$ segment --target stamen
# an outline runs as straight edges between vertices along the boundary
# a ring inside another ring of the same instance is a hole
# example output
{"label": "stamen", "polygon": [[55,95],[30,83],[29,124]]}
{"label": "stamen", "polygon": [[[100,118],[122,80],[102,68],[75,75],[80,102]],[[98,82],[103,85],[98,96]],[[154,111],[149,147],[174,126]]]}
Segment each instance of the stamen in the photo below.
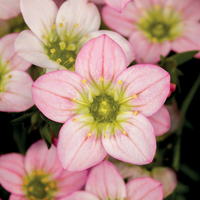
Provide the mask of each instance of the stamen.
{"label": "stamen", "polygon": [[134,111],[133,114],[136,115],[139,113],[136,111]]}
{"label": "stamen", "polygon": [[153,37],[152,40],[152,42],[155,42],[153,43],[157,42],[157,38],[155,37]]}
{"label": "stamen", "polygon": [[45,187],[45,191],[49,191],[49,187]]}
{"label": "stamen", "polygon": [[66,46],[65,41],[64,43],[63,41],[59,43],[60,49],[63,50],[67,47]]}
{"label": "stamen", "polygon": [[64,26],[63,23],[61,23],[58,25],[62,28]]}
{"label": "stamen", "polygon": [[127,134],[126,131],[122,131],[122,132],[125,136]]}
{"label": "stamen", "polygon": [[101,82],[104,81],[103,77],[100,77],[99,79]]}
{"label": "stamen", "polygon": [[52,49],[50,50],[52,54],[55,53],[56,50],[54,49]]}
{"label": "stamen", "polygon": [[31,185],[28,189],[30,192],[33,191],[33,187]]}
{"label": "stamen", "polygon": [[114,95],[116,91],[120,84],[122,84],[122,80],[118,80],[118,84],[114,90],[113,93]]}
{"label": "stamen", "polygon": [[35,200],[35,197],[31,195],[29,198],[31,199],[29,200]]}
{"label": "stamen", "polygon": [[102,101],[103,106],[104,105],[107,105],[106,101]]}
{"label": "stamen", "polygon": [[76,103],[90,107],[90,105],[84,102],[79,101],[74,98],[73,97],[72,101],[76,102]]}
{"label": "stamen", "polygon": [[78,121],[78,118],[74,118],[73,121],[76,122]]}
{"label": "stamen", "polygon": [[126,131],[124,131],[122,127],[121,127],[117,121],[113,121],[117,127],[121,130],[124,135],[127,135]]}
{"label": "stamen", "polygon": [[46,35],[41,36],[44,38],[42,39],[46,39],[47,38]]}
{"label": "stamen", "polygon": [[23,184],[26,185],[30,184],[29,183],[28,179],[26,178],[23,179]]}
{"label": "stamen", "polygon": [[136,93],[134,96],[133,94],[133,96],[123,100],[120,102],[118,103],[121,104],[132,99],[138,98],[137,97]]}
{"label": "stamen", "polygon": [[83,78],[82,83],[85,84],[86,82],[85,78],[84,80]]}
{"label": "stamen", "polygon": [[13,76],[9,75],[8,74],[8,78],[11,78]]}
{"label": "stamen", "polygon": [[57,59],[57,63],[59,63],[60,64],[62,60],[61,59]]}
{"label": "stamen", "polygon": [[71,56],[69,59],[70,62],[73,62],[74,60]]}
{"label": "stamen", "polygon": [[107,136],[108,135],[104,134],[104,138],[107,138]]}
{"label": "stamen", "polygon": [[4,89],[3,85],[2,87],[1,85],[0,90],[3,91]]}
{"label": "stamen", "polygon": [[133,94],[133,98],[137,98],[137,97],[136,93],[134,96]]}
{"label": "stamen", "polygon": [[94,96],[93,92],[91,90],[86,82],[85,78],[84,80],[83,78],[82,83],[85,84],[92,96]]}
{"label": "stamen", "polygon": [[76,49],[76,45],[72,43],[68,45],[66,49],[69,51],[75,51]]}
{"label": "stamen", "polygon": [[37,170],[37,175],[39,175],[39,176],[44,174],[43,170],[39,170],[38,172]]}
{"label": "stamen", "polygon": [[56,30],[54,29],[56,29],[56,25],[54,24],[52,27],[52,29]]}
{"label": "stamen", "polygon": [[89,137],[87,138],[91,137],[91,133],[88,133],[87,137]]}
{"label": "stamen", "polygon": [[31,174],[32,176],[36,176],[36,172],[34,170]]}
{"label": "stamen", "polygon": [[75,25],[76,29],[79,25],[79,23],[76,23]]}
{"label": "stamen", "polygon": [[154,7],[155,9],[159,9],[161,7],[157,4],[155,4]]}
{"label": "stamen", "polygon": [[56,187],[56,185],[52,180],[49,184],[50,188],[52,188],[52,189]]}
{"label": "stamen", "polygon": [[45,178],[44,177],[41,181],[43,182],[41,183],[47,183],[47,179]]}
{"label": "stamen", "polygon": [[86,34],[85,37],[87,38],[89,34]]}

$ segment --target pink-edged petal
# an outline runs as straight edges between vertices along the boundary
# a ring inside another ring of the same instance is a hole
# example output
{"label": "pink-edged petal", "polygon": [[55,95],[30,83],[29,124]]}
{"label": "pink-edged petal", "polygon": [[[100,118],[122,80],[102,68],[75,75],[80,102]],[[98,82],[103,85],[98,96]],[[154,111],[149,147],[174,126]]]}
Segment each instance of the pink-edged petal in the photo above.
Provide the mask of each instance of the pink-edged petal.
{"label": "pink-edged petal", "polygon": [[127,200],[162,200],[163,198],[163,191],[162,184],[159,182],[155,181],[155,180],[148,177],[143,177],[145,178],[138,178],[128,182],[126,185],[127,193]]}
{"label": "pink-edged petal", "polygon": [[54,145],[53,144],[49,150],[43,140],[39,140],[31,145],[26,154],[24,162],[25,163],[25,167],[27,174],[31,174],[31,172],[35,170],[37,171],[42,170],[46,173],[50,174],[53,180],[54,179],[58,177],[59,177],[63,170],[61,165],[59,161],[56,149]]}
{"label": "pink-edged petal", "polygon": [[73,101],[74,98],[79,101],[87,103],[89,97],[88,90],[85,84],[82,83],[83,78],[76,74],[76,73],[65,70],[56,71],[50,72],[40,77],[36,80],[32,86],[32,92],[33,100],[35,104],[43,114],[52,120],[63,123],[67,121],[71,116],[78,113],[82,113],[87,114],[89,111],[87,106],[79,104]]}
{"label": "pink-edged petal", "polygon": [[149,117],[148,118],[149,122],[150,121],[154,128],[155,134],[157,136],[159,136],[165,133],[169,130],[171,125],[171,121],[169,113],[166,107],[164,106],[162,106],[155,114]]}
{"label": "pink-edged petal", "polygon": [[[151,124],[147,118],[141,114],[134,115],[132,114],[121,114],[117,116],[117,122],[123,131],[117,127],[113,127],[108,125],[106,129],[106,133],[107,137],[102,137],[102,142],[105,149],[111,156],[122,161],[134,164],[141,165],[148,164],[153,160],[156,148],[156,141],[153,128]],[[125,134],[122,132],[125,131]],[[111,131],[114,130],[114,132]]]}
{"label": "pink-edged petal", "polygon": [[133,50],[136,55],[136,59],[137,63],[158,63],[156,62],[160,61],[160,55],[164,56],[164,57],[170,52],[171,44],[169,41],[166,41],[162,43],[153,43],[143,36],[143,34],[139,31],[135,31],[130,35],[129,40],[132,46]]}
{"label": "pink-edged petal", "polygon": [[20,57],[29,62],[35,65],[45,68],[55,69],[59,69],[60,65],[56,62],[49,59],[44,50],[44,44],[29,30],[24,30],[26,31],[22,31],[16,39],[15,42],[15,48],[16,52]]}
{"label": "pink-edged petal", "polygon": [[124,181],[114,165],[107,161],[103,161],[98,165],[91,169],[87,180],[85,189],[96,196],[100,199],[114,199],[123,200],[126,196],[126,189]]}
{"label": "pink-edged petal", "polygon": [[25,196],[20,196],[12,194],[11,194],[9,198],[9,200],[27,200],[29,199],[25,198]]}
{"label": "pink-edged petal", "polygon": [[117,89],[119,97],[118,101],[124,101],[128,98],[133,97],[133,95],[137,95],[137,97],[123,103],[124,108],[121,110],[131,110],[138,111],[148,117],[152,115],[158,111],[164,103],[169,93],[170,85],[170,77],[169,73],[164,70],[160,67],[152,64],[137,64],[123,71],[117,78],[115,84],[115,88],[118,83],[118,79],[122,81],[122,83]]}
{"label": "pink-edged petal", "polygon": [[120,12],[121,13],[126,6],[131,0],[105,0],[106,4],[110,6],[112,8],[118,12]]}
{"label": "pink-edged petal", "polygon": [[6,20],[14,17],[20,14],[20,0],[0,0],[0,19]]}
{"label": "pink-edged petal", "polygon": [[60,7],[66,0],[53,0],[56,4],[59,9]]}
{"label": "pink-edged petal", "polygon": [[127,61],[127,65],[128,65],[135,59],[135,55],[131,46],[129,42],[123,37],[119,34],[115,32],[106,30],[98,30],[100,31],[96,31],[89,33],[89,34],[87,38],[87,42],[88,41],[93,38],[97,37],[104,34],[108,36],[112,39],[117,43],[118,43],[124,52],[126,56]]}
{"label": "pink-edged petal", "polygon": [[[97,95],[99,95],[101,90],[104,88],[104,90],[108,90],[109,87],[113,86],[113,82],[119,74],[125,69],[126,69],[127,65],[126,57],[122,49],[119,45],[106,35],[102,35],[98,37],[91,40],[86,43],[79,53],[76,60],[75,67],[75,71],[80,75],[85,78],[89,85],[93,88],[93,92]],[[103,87],[100,78],[101,76],[103,79]]]}
{"label": "pink-edged petal", "polygon": [[179,53],[180,52],[188,51],[193,50],[200,50],[200,38],[199,34],[200,30],[200,24],[197,22],[190,21],[186,21],[184,24],[184,30],[181,36],[172,42],[172,50]]}
{"label": "pink-edged petal", "polygon": [[[99,136],[100,133],[95,129],[91,130],[94,123],[93,117],[81,117],[81,115],[77,115],[69,119],[62,127],[60,131],[57,146],[58,154],[61,162],[64,169],[70,171],[78,171],[86,169],[95,165],[99,163],[104,159],[107,154],[103,147],[101,140]],[[79,120],[75,122],[73,119],[75,118]],[[88,137],[89,132],[90,136]]]}
{"label": "pink-edged petal", "polygon": [[[57,26],[58,34],[65,32],[65,34],[61,34],[61,39],[65,40],[69,37],[77,41],[77,38],[80,39],[87,34],[91,32],[99,29],[100,23],[100,15],[98,10],[96,6],[92,3],[88,3],[88,1],[86,0],[69,0],[64,3],[63,3],[58,12],[58,13],[56,21]],[[61,22],[63,25],[63,27],[58,26]],[[62,38],[62,37],[66,37],[67,38]]]}
{"label": "pink-edged petal", "polygon": [[72,194],[66,197],[59,199],[62,200],[101,200],[92,194],[84,191],[78,191],[76,192],[75,192]]}
{"label": "pink-edged petal", "polygon": [[71,193],[81,189],[84,185],[85,185],[88,173],[88,170],[86,170],[79,172],[73,172],[65,171],[63,170],[62,174],[56,179],[57,183],[58,191],[55,192],[54,196],[57,198],[59,198],[70,194]]}
{"label": "pink-edged petal", "polygon": [[132,3],[129,3],[123,11],[122,13],[119,13],[114,10],[108,6],[105,6],[102,10],[102,16],[103,20],[107,26],[113,30],[118,32],[124,36],[128,37],[132,32],[135,28],[135,24],[134,26],[135,21],[137,21],[138,17],[138,12],[137,10]]}
{"label": "pink-edged petal", "polygon": [[26,174],[24,167],[24,156],[21,155],[16,153],[9,153],[11,154],[6,154],[1,156],[0,159],[0,182],[3,187],[8,191],[15,194],[20,195],[24,195],[25,193],[23,190],[23,178]]}
{"label": "pink-edged petal", "polygon": [[7,82],[5,86],[4,84],[4,88],[0,95],[0,110],[6,112],[20,112],[24,111],[28,109],[34,105],[34,103],[32,99],[31,88],[32,83],[33,85],[33,81],[29,74],[23,71],[18,70],[14,70],[5,75],[6,77],[7,75]]}
{"label": "pink-edged petal", "polygon": [[29,27],[34,33],[41,41],[44,41],[43,37],[44,35],[48,36],[50,34],[52,27],[55,23],[57,12],[58,9],[55,3],[51,0],[26,0],[21,0],[20,5],[22,14],[24,19],[26,23]]}
{"label": "pink-edged petal", "polygon": [[164,198],[166,197],[173,192],[177,184],[177,176],[174,170],[171,169],[167,167],[157,167],[152,170],[152,176],[153,178],[161,183],[162,183],[163,188],[163,192],[164,194],[163,193]]}

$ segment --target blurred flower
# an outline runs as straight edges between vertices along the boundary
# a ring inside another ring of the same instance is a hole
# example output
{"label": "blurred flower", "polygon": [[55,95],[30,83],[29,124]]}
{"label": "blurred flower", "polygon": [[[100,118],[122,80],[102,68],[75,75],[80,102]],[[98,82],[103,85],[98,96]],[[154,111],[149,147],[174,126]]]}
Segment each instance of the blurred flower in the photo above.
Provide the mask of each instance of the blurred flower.
{"label": "blurred flower", "polygon": [[63,200],[91,200],[110,199],[125,200],[123,199],[129,200],[133,200],[144,199],[144,195],[146,199],[153,200],[162,200],[163,196],[162,189],[162,185],[158,182],[150,178],[144,177],[146,178],[140,178],[133,180],[129,182],[125,185],[124,181],[118,172],[114,165],[107,161],[103,161],[103,162],[91,169],[86,184],[85,191],[79,191],[74,193],[69,196],[62,199]]}
{"label": "blurred flower", "polygon": [[120,46],[106,35],[103,35],[91,40],[82,48],[77,57],[75,69],[76,73],[65,70],[52,72],[39,77],[33,85],[32,90],[33,99],[36,105],[43,114],[54,121],[64,123],[59,133],[58,144],[57,146],[59,157],[64,168],[70,171],[75,170],[82,170],[95,165],[102,161],[108,153],[114,157],[124,161],[136,164],[146,164],[151,162],[154,156],[156,145],[154,131],[152,125],[146,117],[150,116],[159,110],[165,101],[169,92],[170,80],[169,74],[164,70],[156,65],[148,64],[135,65],[127,69],[127,65],[126,58]]}
{"label": "blurred flower", "polygon": [[[101,34],[105,33],[97,31],[100,25],[100,17],[97,7],[92,3],[88,3],[87,0],[68,0],[62,4],[59,10],[54,2],[50,0],[42,0],[44,1],[36,0],[35,1],[29,0],[21,0],[21,11],[25,21],[31,30],[26,30],[21,32],[15,43],[15,48],[18,55],[24,59],[40,67],[47,68],[47,72],[62,69],[67,69],[74,71],[76,56],[82,47],[91,37],[95,37]],[[128,41],[118,34],[108,30],[105,34],[107,34],[115,40],[121,45],[127,57],[129,63],[135,59],[132,48]]]}
{"label": "blurred flower", "polygon": [[0,19],[6,20],[11,18],[15,17],[20,14],[20,0],[0,0]]}
{"label": "blurred flower", "polygon": [[11,153],[0,156],[0,182],[3,187],[11,193],[10,200],[28,199],[32,200],[37,199],[46,199],[50,200],[59,199],[73,192],[82,188],[85,183],[87,176],[87,171],[77,172],[70,172],[64,171],[58,159],[56,148],[52,145],[51,149],[47,149],[45,142],[40,140],[30,146],[24,158],[21,154],[15,153]]}
{"label": "blurred flower", "polygon": [[173,93],[176,89],[176,84],[172,83],[170,83],[170,91],[168,97],[172,96],[171,95],[171,93]]}
{"label": "blurred flower", "polygon": [[27,62],[22,59],[15,53],[14,46],[14,41],[18,35],[17,33],[15,34],[9,34],[0,39],[0,111],[9,112],[21,112],[26,110],[33,106],[34,104],[32,100],[31,87],[33,81],[29,74],[25,72],[30,66],[31,64]]}
{"label": "blurred flower", "polygon": [[128,4],[121,14],[107,6],[102,9],[102,16],[105,23],[112,29],[116,31],[129,38],[130,44],[131,42],[133,48],[136,55],[136,61],[139,63],[157,63],[160,59],[160,55],[167,56],[170,50],[177,52],[181,52],[193,50],[200,50],[200,23],[199,25],[200,13],[199,11],[200,7],[200,0],[184,0],[180,1],[168,0],[165,1],[161,0],[135,0]]}
{"label": "blurred flower", "polygon": [[105,3],[112,8],[118,12],[119,12],[121,13],[126,6],[131,0],[90,0],[93,2],[97,4],[105,4]]}

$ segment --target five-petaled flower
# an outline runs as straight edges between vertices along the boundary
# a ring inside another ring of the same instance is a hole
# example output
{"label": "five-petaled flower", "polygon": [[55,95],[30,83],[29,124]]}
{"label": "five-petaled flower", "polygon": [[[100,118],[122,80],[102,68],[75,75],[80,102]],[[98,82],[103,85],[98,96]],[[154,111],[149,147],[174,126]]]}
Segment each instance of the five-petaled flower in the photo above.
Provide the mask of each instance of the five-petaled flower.
{"label": "five-petaled flower", "polygon": [[103,161],[103,162],[91,169],[86,183],[85,190],[87,191],[79,191],[75,192],[69,196],[62,199],[63,200],[102,200],[100,199],[107,200],[162,200],[163,198],[162,184],[155,180],[148,177],[142,178],[138,178],[128,182],[126,186],[123,179],[117,170],[114,165],[107,161]]}
{"label": "five-petaled flower", "polygon": [[62,69],[66,69],[74,71],[75,62],[77,54],[85,43],[92,38],[105,33],[111,37],[121,45],[127,57],[128,63],[132,62],[135,57],[131,46],[127,40],[117,33],[110,31],[98,31],[100,24],[101,18],[98,10],[94,4],[90,3],[86,0],[69,0],[63,3],[59,9],[59,11],[55,3],[51,0],[21,0],[21,10],[24,20],[31,30],[26,30],[21,32],[15,43],[15,48],[18,55],[29,62],[41,67],[47,68],[47,72]]}
{"label": "five-petaled flower", "polygon": [[48,150],[44,141],[40,140],[30,146],[25,156],[17,153],[11,153],[0,156],[0,177],[1,185],[7,190],[12,193],[9,200],[17,200],[21,199],[26,200],[35,200],[39,199],[46,200],[58,200],[67,195],[82,188],[86,181],[87,175],[87,170],[79,172],[70,172],[64,171],[61,165],[57,155],[56,148],[52,145],[51,149]]}
{"label": "five-petaled flower", "polygon": [[200,4],[200,0],[184,0],[180,1],[172,0],[158,0],[154,1],[148,0],[135,0],[128,4],[121,14],[107,6],[102,9],[102,16],[105,23],[112,29],[129,38],[131,44],[136,55],[136,61],[139,63],[157,63],[160,59],[160,55],[167,56],[170,51],[181,52],[193,50],[200,50],[200,23],[199,25],[200,14],[199,10]]}
{"label": "five-petaled flower", "polygon": [[43,114],[52,120],[63,123],[65,123],[60,130],[57,147],[60,160],[64,168],[70,171],[82,170],[95,165],[102,161],[108,153],[112,156],[123,161],[135,164],[146,164],[151,162],[155,154],[156,144],[154,130],[147,117],[152,115],[159,110],[165,101],[169,93],[170,83],[170,75],[164,70],[156,65],[148,64],[139,64],[126,69],[127,64],[125,55],[121,47],[106,35],[102,35],[89,41],[78,54],[75,67],[76,73],[65,70],[61,70],[45,74],[37,79],[32,86],[33,101]]}

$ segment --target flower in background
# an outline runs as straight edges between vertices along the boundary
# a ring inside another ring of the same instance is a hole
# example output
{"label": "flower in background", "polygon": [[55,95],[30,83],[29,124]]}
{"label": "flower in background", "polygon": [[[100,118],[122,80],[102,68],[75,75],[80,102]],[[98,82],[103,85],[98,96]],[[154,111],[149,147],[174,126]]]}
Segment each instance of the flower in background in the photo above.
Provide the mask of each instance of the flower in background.
{"label": "flower in background", "polygon": [[6,20],[11,18],[15,17],[20,14],[20,0],[0,0],[0,19]]}
{"label": "flower in background", "polygon": [[31,64],[26,61],[25,61],[18,56],[15,52],[14,47],[14,42],[16,38],[19,35],[16,33],[14,34],[9,34],[0,39],[0,111],[9,112],[21,112],[26,110],[33,106],[34,104],[32,100],[31,87],[33,81],[29,74],[25,72],[30,66]]}
{"label": "flower in background", "polygon": [[74,193],[69,196],[62,199],[63,200],[98,200],[103,199],[107,200],[110,199],[125,200],[123,199],[130,200],[137,200],[141,199],[148,200],[163,200],[162,184],[158,182],[153,179],[147,177],[141,178],[136,179],[129,182],[125,185],[124,181],[117,170],[114,165],[107,161],[103,161],[103,162],[91,169],[86,183],[85,190],[87,191],[79,191]]}
{"label": "flower in background", "polygon": [[[42,0],[44,1],[36,0],[35,1],[29,0],[21,0],[21,11],[25,21],[31,30],[26,30],[21,32],[15,43],[15,48],[18,55],[29,62],[41,67],[47,68],[47,72],[60,69],[68,69],[74,72],[74,67],[77,54],[88,39],[89,38],[98,36],[99,32],[98,31],[100,24],[100,15],[98,10],[93,3],[88,3],[87,0],[69,0],[63,3],[59,9],[59,10],[54,2],[50,0]],[[127,59],[129,63],[134,59],[132,48],[128,41],[118,34],[111,31],[106,32],[111,38],[113,34],[115,40],[121,45],[127,56]]]}
{"label": "flower in background", "polygon": [[200,0],[186,0],[180,1],[168,0],[164,1],[160,0],[153,1],[149,0],[135,0],[128,4],[121,14],[107,6],[102,9],[102,16],[105,23],[112,29],[129,38],[130,44],[131,42],[133,48],[136,55],[136,61],[139,63],[157,63],[160,59],[160,55],[167,56],[170,50],[177,52],[181,52],[193,50],[200,50],[200,23],[199,25],[200,14],[199,10],[200,6]]}
{"label": "flower in background", "polygon": [[82,188],[86,181],[87,175],[87,171],[77,172],[70,172],[64,171],[58,159],[56,148],[52,145],[51,149],[48,150],[44,141],[41,140],[31,145],[26,154],[25,157],[20,154],[16,153],[11,153],[0,156],[0,182],[3,187],[11,193],[10,200],[27,199],[34,200],[38,199],[49,200],[59,199],[69,194]]}
{"label": "flower in background", "polygon": [[118,12],[121,13],[126,6],[131,0],[90,0],[93,2],[97,4],[105,4],[105,3],[112,8]]}
{"label": "flower in background", "polygon": [[71,171],[82,170],[95,165],[102,161],[108,153],[112,156],[123,161],[138,164],[146,164],[151,162],[154,156],[156,148],[155,134],[152,125],[146,117],[150,116],[159,110],[165,101],[169,92],[170,84],[170,76],[166,71],[156,65],[148,64],[143,64],[135,65],[127,69],[127,62],[122,48],[115,42],[106,35],[102,35],[87,42],[78,54],[75,67],[76,73],[64,70],[48,73],[38,78],[32,86],[32,93],[35,104],[43,114],[52,120],[58,122],[65,123],[60,130],[57,147],[60,160],[65,170]]}

